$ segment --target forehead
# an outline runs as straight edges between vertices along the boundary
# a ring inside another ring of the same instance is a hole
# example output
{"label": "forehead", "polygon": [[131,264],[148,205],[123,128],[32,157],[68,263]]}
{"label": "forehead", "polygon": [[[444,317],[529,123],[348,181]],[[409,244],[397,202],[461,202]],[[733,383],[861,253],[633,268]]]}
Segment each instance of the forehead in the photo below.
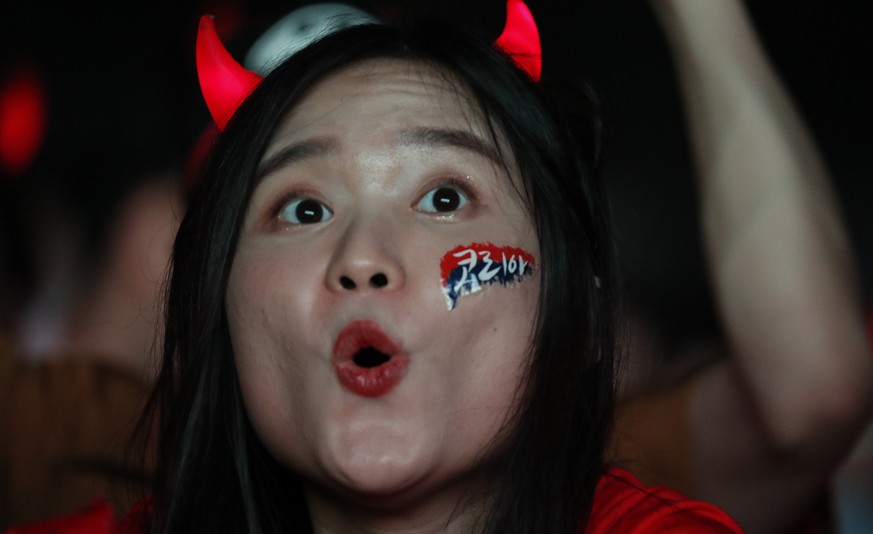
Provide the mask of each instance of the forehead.
{"label": "forehead", "polygon": [[394,128],[448,128],[468,131],[490,141],[492,135],[486,124],[482,112],[467,88],[451,75],[425,64],[395,59],[374,59],[355,64],[330,75],[315,85],[288,114],[275,134],[273,143],[265,156],[290,140],[339,132],[352,135],[360,133],[374,139]]}

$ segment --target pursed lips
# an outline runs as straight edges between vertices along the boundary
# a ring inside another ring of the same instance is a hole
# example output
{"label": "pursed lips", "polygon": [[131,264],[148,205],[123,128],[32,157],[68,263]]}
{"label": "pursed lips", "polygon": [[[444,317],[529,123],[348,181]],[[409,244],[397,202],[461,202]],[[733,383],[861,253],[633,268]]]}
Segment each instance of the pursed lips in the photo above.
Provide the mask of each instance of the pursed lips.
{"label": "pursed lips", "polygon": [[332,362],[340,384],[352,393],[364,397],[380,397],[390,392],[406,374],[410,358],[398,346],[374,321],[366,321],[353,321],[341,330],[334,345]]}

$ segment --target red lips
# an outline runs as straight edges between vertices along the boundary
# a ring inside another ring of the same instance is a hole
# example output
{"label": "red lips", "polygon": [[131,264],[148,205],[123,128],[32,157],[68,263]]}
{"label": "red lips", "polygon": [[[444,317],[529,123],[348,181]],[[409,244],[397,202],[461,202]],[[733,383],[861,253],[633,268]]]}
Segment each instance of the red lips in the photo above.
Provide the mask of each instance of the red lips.
{"label": "red lips", "polygon": [[373,321],[355,321],[346,326],[339,334],[334,346],[333,363],[339,381],[346,389],[355,394],[366,397],[377,397],[388,394],[406,374],[409,359],[389,337]]}

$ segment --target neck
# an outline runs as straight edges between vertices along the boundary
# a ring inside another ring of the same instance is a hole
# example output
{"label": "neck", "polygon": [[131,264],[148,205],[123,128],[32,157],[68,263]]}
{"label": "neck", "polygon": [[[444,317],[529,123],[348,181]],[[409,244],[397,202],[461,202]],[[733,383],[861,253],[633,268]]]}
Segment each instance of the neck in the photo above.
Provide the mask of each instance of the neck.
{"label": "neck", "polygon": [[307,500],[315,534],[403,534],[458,533],[468,534],[481,528],[480,520],[484,508],[482,494],[465,485],[461,487],[448,488],[419,499],[403,499],[396,502],[383,499],[370,501],[346,498],[317,489],[307,490]]}

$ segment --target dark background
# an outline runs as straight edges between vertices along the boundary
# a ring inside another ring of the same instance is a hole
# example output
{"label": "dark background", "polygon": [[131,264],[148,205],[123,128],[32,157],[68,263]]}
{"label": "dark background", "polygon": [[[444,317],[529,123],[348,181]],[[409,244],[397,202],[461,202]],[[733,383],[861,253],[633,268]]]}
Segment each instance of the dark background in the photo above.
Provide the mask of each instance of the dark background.
{"label": "dark background", "polygon": [[[305,2],[126,2],[107,9],[104,3],[0,0],[0,82],[23,64],[35,65],[47,89],[49,110],[47,132],[37,158],[23,176],[6,178],[0,193],[20,195],[23,203],[32,195],[56,194],[85,226],[94,254],[98,254],[104,233],[122,197],[152,172],[181,168],[195,139],[209,121],[196,81],[194,46],[198,17],[207,11],[216,14],[228,48],[240,61],[251,42],[277,18]],[[631,290],[667,331],[679,336],[715,328],[702,257],[689,153],[677,85],[664,39],[647,4],[641,1],[574,2],[551,0],[528,0],[539,24],[544,48],[544,76],[581,73],[596,87],[603,101],[609,132],[607,173],[614,200],[619,240]],[[863,10],[864,1],[747,2],[769,56],[811,129],[832,172],[859,259],[866,303],[873,301],[873,245],[870,208],[873,197],[867,155],[871,147],[870,17]],[[388,20],[437,6],[453,15],[480,22],[497,36],[503,24],[504,0],[435,2],[348,1]],[[31,213],[26,216],[38,218],[47,214]]]}

